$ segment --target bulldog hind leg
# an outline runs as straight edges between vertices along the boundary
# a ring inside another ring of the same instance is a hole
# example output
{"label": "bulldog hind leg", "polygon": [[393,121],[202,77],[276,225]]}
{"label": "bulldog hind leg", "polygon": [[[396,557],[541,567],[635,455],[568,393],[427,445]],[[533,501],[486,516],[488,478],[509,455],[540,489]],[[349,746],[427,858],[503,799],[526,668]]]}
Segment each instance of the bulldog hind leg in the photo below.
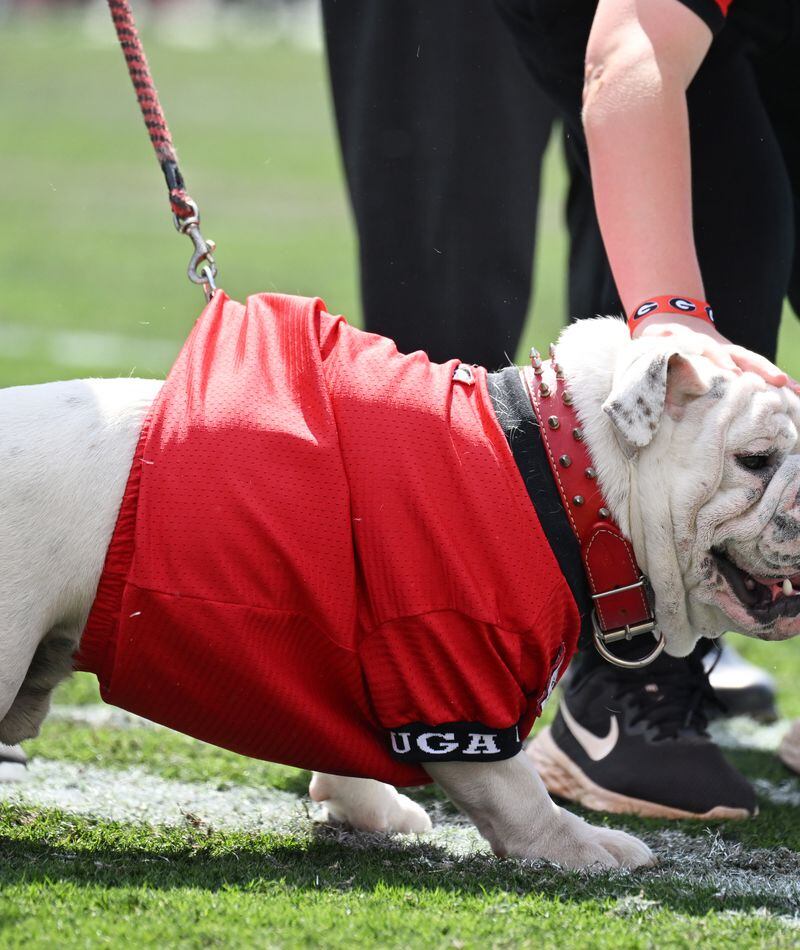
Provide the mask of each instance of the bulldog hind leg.
{"label": "bulldog hind leg", "polygon": [[358,830],[378,832],[422,833],[431,830],[431,821],[424,809],[390,785],[369,779],[347,777],[324,773],[314,772],[309,788],[310,798],[326,807],[327,820],[346,823]]}
{"label": "bulldog hind leg", "polygon": [[3,725],[9,718],[26,676],[36,649],[37,638],[25,636],[11,620],[0,612],[0,742],[16,745],[17,739],[11,740],[4,738],[5,732]]}
{"label": "bulldog hind leg", "polygon": [[[78,643],[79,631],[58,626],[47,633],[33,649],[32,654],[27,660],[27,668],[20,679],[19,673],[13,678],[17,683],[16,687],[10,686],[0,705],[0,742],[11,745],[36,736],[49,711],[52,694],[56,686],[72,672],[72,656]],[[17,649],[16,661],[18,670],[31,650],[28,644],[28,651]],[[4,653],[0,647],[0,665]]]}

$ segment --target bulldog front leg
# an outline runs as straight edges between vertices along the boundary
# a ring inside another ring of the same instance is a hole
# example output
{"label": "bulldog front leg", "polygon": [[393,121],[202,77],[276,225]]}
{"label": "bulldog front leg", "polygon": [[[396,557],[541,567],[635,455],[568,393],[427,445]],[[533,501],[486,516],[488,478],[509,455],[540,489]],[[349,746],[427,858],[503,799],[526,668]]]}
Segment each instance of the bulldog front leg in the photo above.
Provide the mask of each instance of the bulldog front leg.
{"label": "bulldog front leg", "polygon": [[455,804],[470,817],[498,856],[548,860],[569,868],[635,868],[655,864],[654,855],[643,842],[625,832],[593,826],[554,804],[530,759],[521,751],[514,757],[494,763],[451,762],[445,763],[424,763],[425,770],[444,790]]}
{"label": "bulldog front leg", "polygon": [[309,788],[310,798],[325,805],[328,818],[346,823],[359,830],[384,832],[421,833],[431,830],[431,821],[424,809],[390,785],[369,779],[355,778],[314,772]]}

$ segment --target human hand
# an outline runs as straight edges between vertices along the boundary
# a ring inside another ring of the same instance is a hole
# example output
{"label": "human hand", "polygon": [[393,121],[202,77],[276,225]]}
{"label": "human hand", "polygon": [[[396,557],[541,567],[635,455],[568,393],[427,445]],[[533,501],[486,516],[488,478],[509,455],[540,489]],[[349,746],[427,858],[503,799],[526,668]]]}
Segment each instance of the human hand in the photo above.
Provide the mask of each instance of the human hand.
{"label": "human hand", "polygon": [[634,327],[632,334],[633,338],[656,336],[669,336],[689,330],[696,335],[697,352],[722,368],[736,373],[753,372],[771,385],[780,386],[789,385],[796,393],[800,394],[800,384],[766,358],[750,350],[732,343],[710,324],[693,317],[670,313],[649,315],[639,326]]}

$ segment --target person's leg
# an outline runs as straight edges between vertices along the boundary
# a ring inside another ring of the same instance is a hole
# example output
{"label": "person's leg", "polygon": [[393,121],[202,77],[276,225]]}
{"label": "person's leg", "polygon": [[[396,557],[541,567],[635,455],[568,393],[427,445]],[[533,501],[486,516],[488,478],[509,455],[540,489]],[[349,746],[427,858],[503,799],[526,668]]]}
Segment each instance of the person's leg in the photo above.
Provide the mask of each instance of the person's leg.
{"label": "person's leg", "polygon": [[791,244],[784,250],[790,255],[790,274],[787,296],[796,316],[800,318],[800,112],[797,107],[800,100],[800,8],[795,2],[784,2],[777,11],[772,4],[766,13],[758,0],[751,0],[747,3],[738,0],[736,15],[733,20],[740,32],[753,38],[751,56],[759,89],[785,164],[791,196],[794,224]]}
{"label": "person's leg", "polygon": [[569,181],[566,211],[566,221],[569,237],[568,293],[568,318],[572,320],[622,312],[622,307],[606,256],[594,206],[587,149],[581,121],[582,88],[584,55],[597,0],[494,0],[497,10],[509,29],[522,59],[533,78],[549,98],[563,124],[564,152]]}
{"label": "person's leg", "polygon": [[623,309],[606,255],[595,210],[584,142],[570,131],[566,131],[564,138],[564,153],[569,176],[569,187],[566,210],[566,221],[569,235],[568,316],[572,321],[602,315],[622,314]]}
{"label": "person's leg", "polygon": [[761,94],[751,59],[747,56],[745,44],[732,21],[717,38],[688,92],[692,150],[693,199],[696,243],[707,298],[714,309],[717,326],[730,340],[774,359],[782,307],[790,279],[794,240],[791,190],[782,153]]}
{"label": "person's leg", "polygon": [[366,328],[393,337],[402,351],[424,348],[435,361],[455,356],[494,368],[514,359],[529,301],[541,158],[550,133],[552,110],[520,64],[508,36],[492,6],[480,0],[406,0],[402,3],[322,0],[332,90],[343,158],[360,244],[361,286]]}

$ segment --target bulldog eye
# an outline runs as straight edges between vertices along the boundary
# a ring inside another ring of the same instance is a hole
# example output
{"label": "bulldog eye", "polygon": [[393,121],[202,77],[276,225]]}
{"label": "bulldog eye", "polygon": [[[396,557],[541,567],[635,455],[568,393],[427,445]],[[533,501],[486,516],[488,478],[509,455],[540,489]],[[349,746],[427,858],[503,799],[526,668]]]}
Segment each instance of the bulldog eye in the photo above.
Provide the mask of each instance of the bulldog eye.
{"label": "bulldog eye", "polygon": [[772,454],[757,454],[755,455],[741,455],[736,457],[737,462],[743,467],[749,470],[754,471],[761,470],[770,466],[772,462]]}

